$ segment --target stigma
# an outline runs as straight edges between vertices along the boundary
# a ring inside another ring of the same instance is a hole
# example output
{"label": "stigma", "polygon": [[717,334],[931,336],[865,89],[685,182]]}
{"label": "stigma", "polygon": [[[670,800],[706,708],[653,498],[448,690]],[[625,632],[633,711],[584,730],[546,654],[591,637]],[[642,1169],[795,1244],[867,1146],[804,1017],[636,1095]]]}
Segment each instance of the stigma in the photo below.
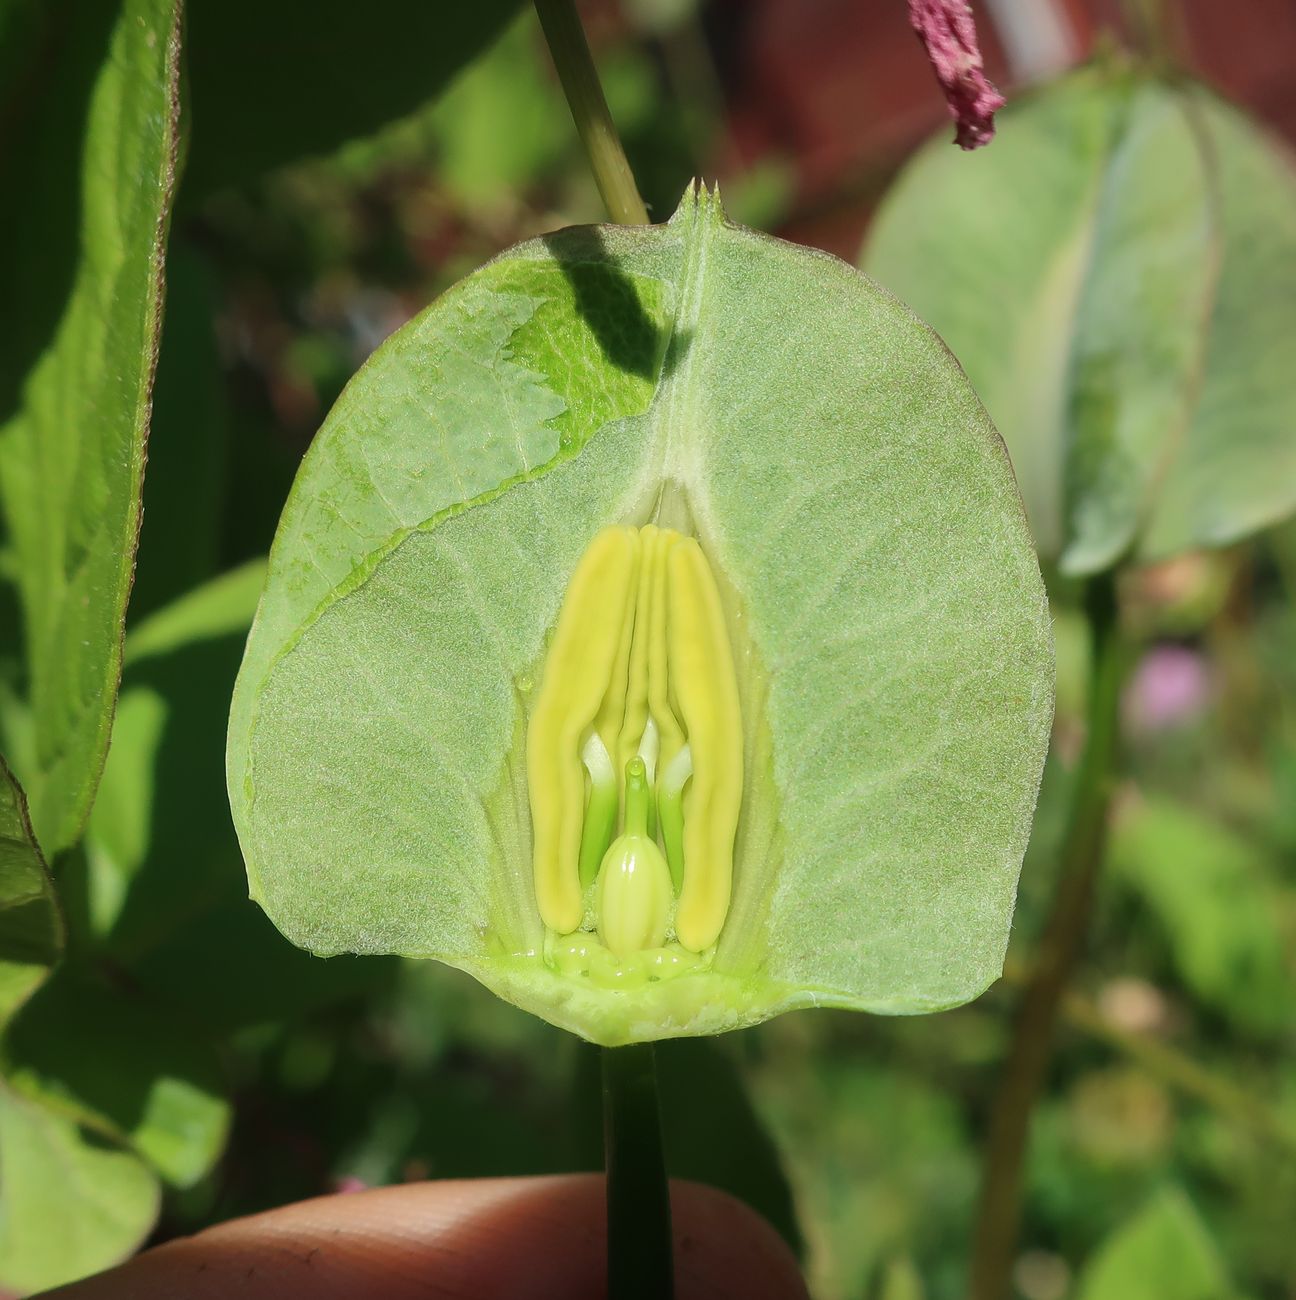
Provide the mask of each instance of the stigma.
{"label": "stigma", "polygon": [[592,539],[570,581],[547,655],[527,734],[527,769],[533,833],[533,868],[537,905],[546,927],[559,936],[590,928],[618,959],[671,942],[699,954],[716,944],[728,912],[743,779],[743,733],[738,688],[721,599],[710,564],[697,541],[673,530],[649,526],[605,528]]}

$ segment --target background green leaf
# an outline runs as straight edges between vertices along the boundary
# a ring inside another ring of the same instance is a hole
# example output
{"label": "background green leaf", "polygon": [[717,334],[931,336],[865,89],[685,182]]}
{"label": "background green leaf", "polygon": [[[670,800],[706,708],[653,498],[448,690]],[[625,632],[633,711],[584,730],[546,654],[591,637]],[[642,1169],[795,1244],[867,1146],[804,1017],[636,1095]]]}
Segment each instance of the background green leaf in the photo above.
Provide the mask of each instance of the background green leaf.
{"label": "background green leaf", "polygon": [[656,1051],[666,1165],[672,1177],[691,1179],[729,1192],[755,1209],[775,1228],[798,1256],[804,1242],[791,1191],[779,1151],[754,1108],[741,1070],[727,1041],[698,1038],[663,1043]]}
{"label": "background green leaf", "polygon": [[[159,1202],[158,1181],[137,1157],[79,1129],[75,1122],[21,1098],[0,1085],[0,1212],[0,1284],[23,1294],[74,1280],[115,1263],[144,1239],[156,1219]],[[49,1231],[52,1223],[60,1225],[57,1232]]]}
{"label": "background green leaf", "polygon": [[[1051,708],[1051,652],[1041,586],[1000,442],[940,342],[891,299],[841,263],[725,224],[711,196],[689,197],[668,228],[578,230],[517,247],[459,285],[383,346],[343,396],[312,448],[284,514],[232,710],[228,781],[254,894],[290,937],[320,953],[401,951],[460,964],[520,1004],[602,1041],[730,1028],[797,1005],[838,1004],[888,1011],[921,1011],[971,998],[998,974]],[[647,986],[657,1011],[564,980],[524,956],[543,942],[529,883],[530,841],[519,744],[529,692],[566,583],[589,539],[606,522],[649,517],[655,507],[704,539],[727,588],[748,726],[747,782],[734,903],[709,977]]]}
{"label": "background green leaf", "polygon": [[62,969],[26,1002],[7,1029],[3,1049],[6,1086],[49,1108],[130,1147],[167,1181],[183,1188],[200,1178],[220,1154],[226,1135],[228,1107],[214,1050],[195,1037],[191,1026],[181,1016],[161,1014],[137,996],[112,988],[98,974],[71,966]]}
{"label": "background green leaf", "polygon": [[438,177],[451,194],[470,207],[490,208],[518,202],[519,192],[547,165],[551,165],[569,148],[572,137],[570,115],[553,80],[533,13],[527,5],[501,38],[448,87],[429,116],[428,124],[438,145]]}
{"label": "background green leaf", "polygon": [[72,1],[25,9],[22,30],[32,61],[5,89],[6,148],[0,163],[6,192],[23,198],[0,209],[0,246],[25,252],[2,260],[0,295],[10,322],[0,360],[0,491],[22,599],[28,676],[35,725],[36,769],[20,773],[30,794],[32,823],[46,853],[55,854],[74,840],[87,813],[106,753],[120,663],[122,629],[139,523],[141,482],[162,294],[162,255],[176,166],[178,95],[178,12],[173,0],[127,0],[119,6]]}
{"label": "background green leaf", "polygon": [[1132,548],[1153,558],[1235,539],[1280,518],[1296,505],[1296,377],[1284,360],[1296,320],[1296,171],[1282,150],[1238,112],[1191,82],[1159,81],[1109,57],[1028,96],[1004,112],[996,147],[965,159],[934,140],[907,166],[881,206],[866,247],[865,267],[933,324],[959,357],[1009,445],[1041,551],[1075,574],[1113,566]]}
{"label": "background green leaf", "polygon": [[193,0],[188,15],[189,78],[194,127],[186,183],[187,200],[222,185],[247,180],[275,166],[329,151],[415,109],[431,98],[500,33],[519,8],[520,0],[479,0],[470,4],[423,4],[413,0],[382,0],[359,7],[348,0],[324,0],[311,6],[308,17],[297,5],[260,5],[248,0]]}
{"label": "background green leaf", "polygon": [[129,610],[131,625],[220,572],[220,520],[228,489],[228,403],[216,332],[220,306],[210,265],[176,232],[169,245],[167,264],[167,305],[153,396],[139,548]]}
{"label": "background green leaf", "polygon": [[[975,1195],[975,1164],[954,1099],[945,1090],[911,1074],[903,1078],[872,1061],[814,1040],[798,1043],[795,1026],[782,1035],[792,1041],[768,1047],[752,1074],[755,1103],[782,1153],[811,1252],[809,1279],[813,1295],[861,1296],[892,1272],[898,1289],[906,1269],[887,1266],[900,1254],[922,1262],[943,1257],[942,1241],[967,1238]],[[933,1293],[946,1295],[953,1278],[941,1278],[946,1285]]]}
{"label": "background green leaf", "polygon": [[49,968],[58,960],[64,942],[63,925],[53,884],[32,832],[23,792],[0,757],[0,1026],[44,977]]}
{"label": "background green leaf", "polygon": [[1192,99],[1208,141],[1220,208],[1222,258],[1199,397],[1182,451],[1165,483],[1144,545],[1149,555],[1168,556],[1193,545],[1229,543],[1290,514],[1296,503],[1296,380],[1291,367],[1292,338],[1296,335],[1296,166],[1289,145],[1276,139],[1239,110],[1199,89]]}
{"label": "background green leaf", "polygon": [[[0,1045],[4,1079],[22,1123],[0,1213],[26,1214],[29,1203],[57,1195],[92,1228],[100,1213],[79,1181],[113,1153],[103,1177],[126,1179],[125,1221],[106,1218],[89,1264],[51,1251],[23,1267],[42,1285],[53,1285],[122,1257],[135,1246],[158,1211],[157,1178],[176,1188],[190,1188],[208,1173],[224,1149],[230,1118],[225,1072],[218,1060],[222,1037],[246,1026],[272,1025],[385,983],[390,963],[350,959],[327,964],[289,947],[250,900],[224,793],[221,764],[228,696],[262,582],[265,565],[255,562],[187,593],[137,624],[127,636],[122,694],[101,790],[88,825],[84,849],[67,857],[60,877],[77,941],[76,952],[15,1014]],[[43,1171],[21,1160],[22,1143],[38,1140],[68,1153],[64,1163]],[[308,1184],[297,1195],[324,1189]]]}
{"label": "background green leaf", "polygon": [[925,1294],[920,1275],[912,1262],[906,1258],[899,1258],[891,1261],[882,1269],[874,1292],[875,1300],[924,1300]]}
{"label": "background green leaf", "polygon": [[1116,820],[1108,859],[1117,879],[1138,895],[1161,930],[1177,973],[1197,997],[1247,1030],[1275,1033],[1296,1023],[1291,994],[1294,971],[1283,923],[1282,886],[1265,851],[1210,816],[1162,798],[1125,807]]}
{"label": "background green leaf", "polygon": [[121,702],[101,792],[87,829],[84,864],[69,876],[69,888],[78,887],[84,923],[95,956],[120,971],[159,1008],[211,1032],[290,1017],[380,983],[391,973],[387,963],[346,959],[325,963],[288,947],[247,896],[246,880],[221,776],[228,698],[263,581],[264,562],[255,561],[197,588],[135,626],[128,635]]}
{"label": "background green leaf", "polygon": [[1078,1300],[1126,1300],[1133,1297],[1156,1296],[1160,1300],[1226,1300],[1234,1294],[1206,1228],[1188,1200],[1176,1189],[1168,1188],[1158,1193],[1140,1213],[1117,1229],[1080,1274],[1075,1294]]}

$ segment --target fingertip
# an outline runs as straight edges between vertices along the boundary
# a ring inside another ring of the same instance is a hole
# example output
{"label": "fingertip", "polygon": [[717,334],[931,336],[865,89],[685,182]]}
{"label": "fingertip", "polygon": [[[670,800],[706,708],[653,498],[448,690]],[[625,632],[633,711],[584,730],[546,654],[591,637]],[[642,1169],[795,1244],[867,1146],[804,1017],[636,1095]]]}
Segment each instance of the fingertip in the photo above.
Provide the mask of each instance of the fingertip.
{"label": "fingertip", "polygon": [[805,1300],[809,1294],[792,1250],[770,1223],[748,1205],[729,1194],[701,1183],[672,1180],[671,1194],[677,1300],[727,1300],[738,1295],[747,1300]]}
{"label": "fingertip", "polygon": [[[347,1300],[359,1295],[381,1295],[386,1300],[563,1300],[606,1300],[605,1184],[602,1175],[436,1181],[319,1198],[221,1225],[151,1250],[118,1268],[57,1292],[59,1300],[223,1300],[235,1292],[244,1300]],[[677,1300],[713,1300],[741,1295],[746,1300],[795,1300],[808,1295],[790,1251],[767,1222],[732,1196],[701,1184],[675,1181],[671,1188]]]}

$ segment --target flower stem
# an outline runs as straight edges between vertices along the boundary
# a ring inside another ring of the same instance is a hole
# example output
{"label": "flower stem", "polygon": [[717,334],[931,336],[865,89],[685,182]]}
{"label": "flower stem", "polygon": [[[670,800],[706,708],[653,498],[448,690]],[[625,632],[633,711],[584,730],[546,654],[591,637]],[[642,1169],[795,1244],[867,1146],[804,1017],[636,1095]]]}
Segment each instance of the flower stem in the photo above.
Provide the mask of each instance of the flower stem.
{"label": "flower stem", "polygon": [[662,1144],[653,1047],[647,1043],[602,1050],[604,1131],[607,1183],[608,1267],[608,1300],[670,1300],[674,1292],[670,1201]]}
{"label": "flower stem", "polygon": [[613,221],[619,224],[649,224],[648,214],[633,177],[604,96],[580,19],[573,0],[535,0],[535,7],[561,83],[603,201]]}
{"label": "flower stem", "polygon": [[1119,628],[1114,576],[1106,574],[1091,578],[1085,599],[1091,646],[1087,736],[1073,795],[1056,895],[1020,1005],[1009,1050],[993,1105],[969,1288],[970,1300],[1004,1300],[1008,1290],[1021,1219],[1022,1175],[1032,1109],[1043,1084],[1057,1022],[1070,977],[1084,943],[1097,877],[1104,849],[1118,735],[1118,709],[1128,652]]}

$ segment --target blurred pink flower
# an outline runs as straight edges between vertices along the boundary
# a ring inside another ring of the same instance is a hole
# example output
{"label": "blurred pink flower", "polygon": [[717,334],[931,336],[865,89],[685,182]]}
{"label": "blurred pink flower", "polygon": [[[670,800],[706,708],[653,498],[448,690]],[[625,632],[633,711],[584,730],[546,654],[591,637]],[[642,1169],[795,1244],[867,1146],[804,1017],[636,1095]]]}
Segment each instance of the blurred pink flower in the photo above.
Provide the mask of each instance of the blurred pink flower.
{"label": "blurred pink flower", "polygon": [[950,112],[956,122],[956,143],[966,151],[988,143],[994,136],[993,114],[1006,103],[1004,97],[986,78],[970,6],[965,0],[908,0],[910,21],[924,46],[945,94]]}
{"label": "blurred pink flower", "polygon": [[1168,729],[1193,719],[1203,711],[1210,695],[1210,675],[1208,666],[1200,653],[1182,645],[1164,644],[1152,648],[1140,661],[1126,690],[1123,702],[1123,712],[1127,726],[1132,732],[1145,734]]}
{"label": "blurred pink flower", "polygon": [[335,1179],[332,1191],[337,1194],[347,1194],[367,1190],[370,1185],[355,1175],[345,1175]]}

